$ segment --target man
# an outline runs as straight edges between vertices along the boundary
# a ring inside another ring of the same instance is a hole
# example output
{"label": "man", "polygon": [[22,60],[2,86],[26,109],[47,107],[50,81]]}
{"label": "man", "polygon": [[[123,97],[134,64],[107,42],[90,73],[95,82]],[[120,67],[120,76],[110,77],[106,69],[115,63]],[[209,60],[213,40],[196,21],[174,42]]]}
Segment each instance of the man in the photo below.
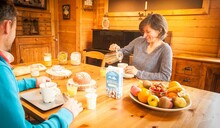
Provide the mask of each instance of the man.
{"label": "man", "polygon": [[58,112],[50,116],[49,119],[38,125],[34,125],[29,122],[25,119],[25,114],[20,101],[18,93],[21,91],[26,90],[32,88],[39,87],[39,84],[46,80],[47,82],[51,80],[47,77],[43,76],[36,79],[34,78],[28,78],[17,81],[11,69],[10,64],[13,60],[13,56],[8,52],[10,50],[16,34],[16,10],[14,6],[11,2],[5,0],[1,0],[0,3],[0,72],[0,114],[0,128],[31,128],[35,127],[46,128],[57,128],[61,127],[63,128],[67,128],[72,121],[83,109],[82,104],[72,99],[68,100],[62,107]]}

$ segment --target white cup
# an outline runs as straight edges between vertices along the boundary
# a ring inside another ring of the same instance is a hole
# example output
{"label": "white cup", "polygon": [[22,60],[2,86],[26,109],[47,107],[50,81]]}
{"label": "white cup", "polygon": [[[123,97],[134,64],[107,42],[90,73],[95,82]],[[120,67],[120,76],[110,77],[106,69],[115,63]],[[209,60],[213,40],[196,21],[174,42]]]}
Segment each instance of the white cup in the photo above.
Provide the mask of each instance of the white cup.
{"label": "white cup", "polygon": [[84,96],[86,96],[87,102],[87,108],[91,110],[97,109],[96,108],[96,104],[97,94],[95,93],[88,93]]}
{"label": "white cup", "polygon": [[126,63],[118,63],[117,65],[118,67],[123,69],[123,74],[125,74],[124,69],[124,68],[128,66],[128,64]]}
{"label": "white cup", "polygon": [[56,97],[56,96],[60,94],[60,89],[58,88],[56,83],[52,82],[44,82],[46,83],[41,83],[40,86],[40,91],[42,95],[43,102],[45,103],[49,103],[55,101]]}
{"label": "white cup", "polygon": [[118,63],[117,66],[124,69],[124,68],[128,66],[128,64],[126,63]]}

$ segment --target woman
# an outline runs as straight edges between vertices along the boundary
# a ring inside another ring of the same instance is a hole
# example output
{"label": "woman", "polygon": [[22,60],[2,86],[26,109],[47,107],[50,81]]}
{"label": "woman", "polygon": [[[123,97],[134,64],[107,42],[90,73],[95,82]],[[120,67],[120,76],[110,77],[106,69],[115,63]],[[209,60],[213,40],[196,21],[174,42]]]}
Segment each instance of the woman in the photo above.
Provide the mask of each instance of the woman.
{"label": "woman", "polygon": [[117,44],[112,44],[108,50],[115,51],[118,49],[123,52],[124,55],[128,55],[133,54],[133,57],[132,66],[128,66],[124,69],[126,73],[137,75],[135,76],[140,79],[155,80],[169,81],[171,77],[172,67],[172,52],[171,48],[168,44],[163,41],[166,38],[168,30],[168,26],[165,18],[162,16],[158,14],[148,14],[148,16],[144,19],[143,19],[139,25],[139,29],[144,35],[143,37],[139,37],[130,42],[128,45],[121,49],[120,48]]}

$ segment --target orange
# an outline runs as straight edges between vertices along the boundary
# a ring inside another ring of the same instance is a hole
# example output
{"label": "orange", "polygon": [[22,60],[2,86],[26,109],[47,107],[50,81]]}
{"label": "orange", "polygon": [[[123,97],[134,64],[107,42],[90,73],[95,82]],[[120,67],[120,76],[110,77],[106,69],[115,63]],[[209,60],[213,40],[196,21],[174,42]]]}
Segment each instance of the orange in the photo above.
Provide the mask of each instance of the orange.
{"label": "orange", "polygon": [[168,88],[170,88],[176,86],[180,86],[182,85],[178,82],[176,81],[173,81],[169,82],[169,84]]}
{"label": "orange", "polygon": [[143,88],[142,87],[141,92],[138,93],[138,100],[143,103],[147,103],[149,95],[150,95],[149,90],[145,89],[147,88]]}
{"label": "orange", "polygon": [[177,97],[177,93],[173,92],[168,92],[167,95],[167,97],[174,99]]}

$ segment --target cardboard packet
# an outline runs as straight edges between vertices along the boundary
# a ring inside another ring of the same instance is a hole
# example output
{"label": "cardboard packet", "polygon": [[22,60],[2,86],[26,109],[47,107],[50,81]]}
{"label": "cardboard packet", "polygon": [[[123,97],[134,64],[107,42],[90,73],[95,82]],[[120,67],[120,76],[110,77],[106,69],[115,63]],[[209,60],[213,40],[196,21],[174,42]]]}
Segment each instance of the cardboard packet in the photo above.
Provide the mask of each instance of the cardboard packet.
{"label": "cardboard packet", "polygon": [[106,92],[107,96],[112,98],[119,99],[122,97],[123,81],[123,69],[118,67],[110,66],[106,69]]}

